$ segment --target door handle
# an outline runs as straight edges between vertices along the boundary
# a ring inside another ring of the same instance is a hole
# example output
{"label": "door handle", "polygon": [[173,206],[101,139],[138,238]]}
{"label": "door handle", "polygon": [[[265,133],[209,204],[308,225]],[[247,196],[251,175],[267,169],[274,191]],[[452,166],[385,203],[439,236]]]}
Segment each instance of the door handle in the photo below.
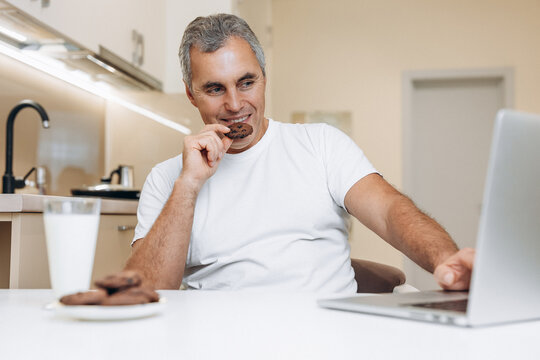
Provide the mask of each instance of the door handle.
{"label": "door handle", "polygon": [[119,225],[117,228],[118,231],[126,231],[133,230],[135,229],[135,225]]}

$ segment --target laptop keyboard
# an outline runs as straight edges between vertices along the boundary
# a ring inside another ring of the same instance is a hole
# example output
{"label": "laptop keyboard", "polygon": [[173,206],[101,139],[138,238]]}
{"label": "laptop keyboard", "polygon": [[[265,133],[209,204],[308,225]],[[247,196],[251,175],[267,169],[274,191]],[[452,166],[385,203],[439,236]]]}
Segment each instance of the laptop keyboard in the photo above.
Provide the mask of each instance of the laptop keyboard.
{"label": "laptop keyboard", "polygon": [[456,300],[440,302],[419,303],[413,304],[409,304],[409,306],[441,310],[447,310],[465,313],[467,309],[467,305],[468,299],[464,299],[462,300]]}

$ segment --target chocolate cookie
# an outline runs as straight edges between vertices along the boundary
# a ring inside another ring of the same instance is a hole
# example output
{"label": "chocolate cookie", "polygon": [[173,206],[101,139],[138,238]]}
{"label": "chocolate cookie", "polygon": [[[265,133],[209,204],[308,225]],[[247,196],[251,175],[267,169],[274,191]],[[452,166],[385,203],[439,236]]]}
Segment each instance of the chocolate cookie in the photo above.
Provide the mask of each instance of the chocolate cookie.
{"label": "chocolate cookie", "polygon": [[157,292],[150,288],[142,286],[132,287],[122,291],[117,292],[105,298],[101,303],[101,305],[107,306],[128,305],[143,304],[151,302],[155,302],[159,301],[159,295]]}
{"label": "chocolate cookie", "polygon": [[122,293],[131,295],[132,296],[144,295],[148,300],[150,302],[155,302],[159,301],[159,294],[151,288],[143,286],[138,286],[140,287],[136,287],[130,288],[122,292]]}
{"label": "chocolate cookie", "polygon": [[105,298],[101,305],[106,306],[130,305],[143,304],[149,303],[150,301],[147,295],[141,292],[137,293],[132,293],[128,291],[122,291],[113,294]]}
{"label": "chocolate cookie", "polygon": [[60,300],[61,303],[65,305],[100,305],[107,297],[107,291],[103,289],[99,289],[94,291],[80,292],[74,294],[63,296]]}
{"label": "chocolate cookie", "polygon": [[142,283],[142,278],[137,272],[128,270],[113,274],[105,277],[105,278],[95,281],[95,285],[100,288],[107,290],[108,293],[111,294],[133,287],[138,286]]}
{"label": "chocolate cookie", "polygon": [[235,139],[241,139],[246,137],[252,134],[253,130],[252,126],[248,124],[244,123],[234,123],[234,124],[227,126],[232,130],[224,135],[234,140]]}

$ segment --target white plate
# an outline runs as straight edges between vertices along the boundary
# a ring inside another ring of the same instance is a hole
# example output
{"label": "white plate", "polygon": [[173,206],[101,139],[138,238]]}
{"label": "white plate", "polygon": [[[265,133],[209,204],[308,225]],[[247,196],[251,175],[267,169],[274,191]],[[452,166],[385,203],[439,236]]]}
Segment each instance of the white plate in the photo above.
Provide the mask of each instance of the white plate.
{"label": "white plate", "polygon": [[66,305],[56,302],[48,305],[46,308],[52,310],[58,315],[80,320],[89,320],[102,321],[135,319],[152,316],[162,312],[165,306],[166,300],[165,298],[161,298],[158,302],[144,304],[132,305],[107,306],[89,305]]}

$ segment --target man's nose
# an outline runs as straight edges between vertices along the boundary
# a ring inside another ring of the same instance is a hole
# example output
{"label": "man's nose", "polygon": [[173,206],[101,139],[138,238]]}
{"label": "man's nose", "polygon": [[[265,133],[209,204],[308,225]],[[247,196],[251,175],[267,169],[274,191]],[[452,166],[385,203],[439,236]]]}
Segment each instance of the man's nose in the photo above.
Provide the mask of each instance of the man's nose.
{"label": "man's nose", "polygon": [[229,91],[228,90],[225,100],[225,106],[226,110],[232,112],[236,112],[240,111],[242,106],[241,104],[241,100],[240,95],[236,89],[233,90]]}

